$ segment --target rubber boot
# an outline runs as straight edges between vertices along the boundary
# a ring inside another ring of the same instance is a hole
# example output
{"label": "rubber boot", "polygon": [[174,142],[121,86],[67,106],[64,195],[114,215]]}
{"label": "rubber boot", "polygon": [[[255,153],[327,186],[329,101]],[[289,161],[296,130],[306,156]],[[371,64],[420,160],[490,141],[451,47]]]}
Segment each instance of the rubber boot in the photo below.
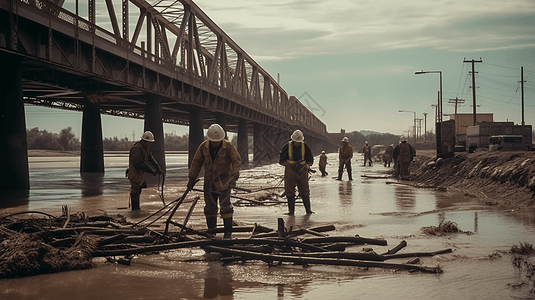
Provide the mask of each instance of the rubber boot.
{"label": "rubber boot", "polygon": [[303,204],[305,208],[307,216],[308,214],[312,214],[314,213],[311,209],[310,198],[309,196],[302,196]]}
{"label": "rubber boot", "polygon": [[140,210],[140,206],[139,197],[141,196],[137,195],[131,195],[131,208],[133,211],[136,210]]}
{"label": "rubber boot", "polygon": [[208,217],[207,215],[206,220],[206,221],[208,229],[213,229],[217,227],[217,217],[211,217],[213,216]]}
{"label": "rubber boot", "polygon": [[352,177],[352,172],[348,172],[348,176],[350,181],[353,180]]}
{"label": "rubber boot", "polygon": [[288,206],[288,215],[294,215],[295,207],[295,196],[287,196]]}
{"label": "rubber boot", "polygon": [[225,218],[224,220],[223,218],[224,224],[224,239],[231,239],[232,234],[233,220],[232,218]]}

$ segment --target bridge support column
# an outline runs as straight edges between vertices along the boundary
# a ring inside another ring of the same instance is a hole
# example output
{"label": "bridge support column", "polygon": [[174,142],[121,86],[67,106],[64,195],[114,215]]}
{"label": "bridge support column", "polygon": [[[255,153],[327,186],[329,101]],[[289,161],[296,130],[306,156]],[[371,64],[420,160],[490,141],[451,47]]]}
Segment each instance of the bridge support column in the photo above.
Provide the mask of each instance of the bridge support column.
{"label": "bridge support column", "polygon": [[190,167],[195,153],[198,147],[204,140],[203,124],[202,115],[202,109],[195,107],[190,110],[189,121],[189,140],[188,163],[188,167]]}
{"label": "bridge support column", "polygon": [[227,118],[225,114],[221,113],[216,113],[215,116],[215,122],[221,126],[224,130],[226,134],[225,139],[228,139],[227,122]]}
{"label": "bridge support column", "polygon": [[248,151],[249,153],[248,144],[247,120],[243,119],[239,119],[238,130],[238,138],[237,136],[238,144],[238,149],[237,149],[240,154],[242,163],[242,166],[247,167],[249,166],[249,158]]}
{"label": "bridge support column", "polygon": [[99,172],[104,173],[103,145],[101,117],[100,112],[100,107],[99,103],[93,103],[86,99],[84,104],[82,120],[81,154],[80,163],[80,172]]}
{"label": "bridge support column", "polygon": [[255,166],[259,166],[265,163],[265,158],[266,154],[264,146],[263,134],[265,129],[265,126],[261,124],[257,123],[254,124],[253,139],[253,163]]}
{"label": "bridge support column", "polygon": [[3,160],[0,164],[0,190],[4,191],[11,190],[24,190],[28,191],[30,188],[27,143],[25,117],[21,75],[19,66],[20,62],[16,59],[9,56],[1,56],[2,71],[0,73],[0,154]]}
{"label": "bridge support column", "polygon": [[[158,163],[165,175],[166,171],[165,153],[164,140],[164,134],[162,118],[161,106],[161,102],[159,98],[152,96],[147,98],[146,103],[145,110],[144,131],[150,131],[153,133],[155,141],[151,146],[150,149],[155,159]],[[154,176],[149,174],[145,174],[145,178],[149,179],[146,183],[157,184],[156,178],[161,175]]]}

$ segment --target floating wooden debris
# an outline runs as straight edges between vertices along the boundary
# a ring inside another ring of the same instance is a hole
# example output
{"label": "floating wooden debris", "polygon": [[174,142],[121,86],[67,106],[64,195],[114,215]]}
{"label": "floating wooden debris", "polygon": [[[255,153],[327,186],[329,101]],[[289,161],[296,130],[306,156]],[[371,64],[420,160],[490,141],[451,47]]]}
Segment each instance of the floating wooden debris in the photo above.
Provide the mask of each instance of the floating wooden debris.
{"label": "floating wooden debris", "polygon": [[414,253],[396,254],[407,245],[405,241],[383,254],[377,254],[371,248],[363,253],[344,252],[347,247],[364,244],[386,246],[386,240],[380,239],[365,238],[358,236],[327,236],[326,232],[335,230],[333,224],[309,228],[289,229],[285,228],[283,219],[279,219],[279,231],[256,224],[252,226],[235,226],[233,232],[249,232],[250,236],[246,238],[222,239],[214,238],[214,234],[218,233],[223,229],[197,230],[186,227],[192,207],[182,222],[177,222],[170,219],[160,221],[165,223],[165,230],[153,230],[142,224],[150,218],[161,218],[165,213],[158,216],[163,209],[167,208],[167,212],[174,211],[182,203],[178,199],[169,203],[161,210],[141,221],[136,223],[129,222],[123,217],[100,216],[90,217],[83,213],[71,214],[67,208],[63,208],[63,214],[59,217],[37,212],[18,213],[0,217],[0,278],[19,277],[93,267],[92,257],[106,257],[108,262],[129,265],[133,256],[144,254],[148,255],[175,249],[197,247],[224,254],[220,261],[227,263],[238,261],[255,260],[285,262],[297,264],[318,264],[386,268],[432,273],[443,272],[439,267],[429,268],[412,263],[402,264],[386,264],[384,260],[397,258],[427,256],[451,252],[451,249],[425,253]]}

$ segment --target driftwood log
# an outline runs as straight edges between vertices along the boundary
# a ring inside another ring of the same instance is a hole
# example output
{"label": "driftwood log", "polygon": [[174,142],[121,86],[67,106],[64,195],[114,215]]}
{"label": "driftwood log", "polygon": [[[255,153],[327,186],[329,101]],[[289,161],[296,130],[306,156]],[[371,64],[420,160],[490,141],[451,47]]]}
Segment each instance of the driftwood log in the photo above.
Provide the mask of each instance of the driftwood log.
{"label": "driftwood log", "polygon": [[348,259],[317,258],[311,257],[278,255],[257,253],[248,251],[238,250],[214,246],[207,246],[206,249],[210,251],[222,253],[222,254],[239,256],[251,259],[260,260],[270,262],[276,261],[283,262],[291,262],[295,264],[300,264],[304,265],[309,264],[340,265],[350,266],[383,268],[398,269],[428,273],[442,273],[441,267],[428,267],[405,264],[397,264],[377,262],[363,261]]}

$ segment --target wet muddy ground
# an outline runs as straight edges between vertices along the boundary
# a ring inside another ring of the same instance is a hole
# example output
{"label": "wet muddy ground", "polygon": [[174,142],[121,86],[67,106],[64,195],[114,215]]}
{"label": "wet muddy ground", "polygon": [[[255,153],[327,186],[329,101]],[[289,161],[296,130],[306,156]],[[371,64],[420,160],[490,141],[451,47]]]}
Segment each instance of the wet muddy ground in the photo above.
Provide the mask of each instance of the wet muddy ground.
{"label": "wet muddy ground", "polygon": [[[236,200],[234,220],[242,225],[255,224],[276,228],[278,218],[283,218],[287,227],[299,228],[333,224],[337,229],[327,234],[387,239],[388,246],[367,245],[350,247],[347,252],[358,252],[370,247],[382,254],[405,240],[408,246],[399,252],[426,252],[451,248],[453,253],[421,258],[420,264],[427,266],[440,266],[445,272],[437,275],[385,269],[317,265],[303,266],[288,264],[271,267],[260,261],[222,265],[217,255],[198,248],[176,250],[134,257],[131,266],[109,264],[103,259],[95,259],[99,267],[89,270],[75,271],[21,278],[0,280],[0,299],[257,299],[387,299],[532,299],[535,295],[528,291],[533,287],[528,284],[515,288],[511,286],[527,281],[523,274],[513,267],[511,254],[506,253],[512,246],[521,242],[535,243],[535,214],[528,209],[511,207],[489,207],[478,199],[459,192],[412,188],[385,176],[391,171],[380,164],[363,168],[361,155],[353,160],[353,181],[332,179],[337,174],[336,154],[329,154],[328,177],[313,174],[310,182],[312,209],[316,214],[306,215],[302,206],[297,205],[295,217],[284,215],[287,209],[284,205],[251,206]],[[106,213],[112,215],[121,214],[131,221],[140,220],[163,206],[155,188],[144,190],[141,199],[142,212],[128,211],[128,182],[124,175],[127,159],[124,155],[105,156],[106,172],[103,176],[80,176],[77,158],[30,158],[30,165],[32,190],[28,199],[17,201],[18,206],[3,205],[0,215],[18,211],[37,210],[59,215],[62,205],[68,205],[72,211],[82,211],[92,215]],[[243,171],[237,185],[253,189],[282,186],[282,167],[275,164]],[[167,157],[168,174],[163,194],[167,202],[177,199],[185,187],[186,172],[184,155]],[[421,227],[436,226],[443,220],[455,222],[461,230],[472,232],[431,237],[423,233]],[[200,201],[187,225],[201,229],[206,227]],[[181,223],[191,202],[181,205],[175,218]],[[235,233],[234,237],[248,237],[249,233]],[[409,259],[399,259],[394,263],[404,263]],[[193,199],[197,193],[192,193],[187,199]],[[240,194],[242,198],[256,195]],[[277,193],[282,193],[282,189],[272,189]],[[266,196],[259,192],[256,197]]]}

